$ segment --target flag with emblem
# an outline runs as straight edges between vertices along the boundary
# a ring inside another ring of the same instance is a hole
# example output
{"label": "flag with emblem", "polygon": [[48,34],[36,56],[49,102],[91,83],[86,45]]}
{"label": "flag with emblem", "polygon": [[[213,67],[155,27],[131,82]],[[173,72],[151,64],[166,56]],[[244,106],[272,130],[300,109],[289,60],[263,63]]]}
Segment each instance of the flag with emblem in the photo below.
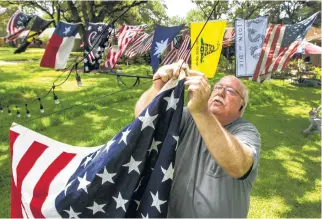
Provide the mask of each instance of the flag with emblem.
{"label": "flag with emblem", "polygon": [[65,68],[71,52],[74,45],[75,37],[78,31],[80,24],[73,24],[59,21],[55,30],[48,43],[44,54],[41,61],[40,66],[58,69],[63,69]]}
{"label": "flag with emblem", "polygon": [[[201,31],[204,25],[204,22],[197,22],[191,24],[191,43],[196,41],[195,45],[192,49],[191,54],[191,68],[198,70],[204,73],[208,78],[212,78],[215,75],[219,59],[221,54],[223,38],[227,21],[223,20],[219,20],[215,21],[209,21],[205,26],[202,32]],[[200,36],[196,39],[200,32],[201,32]]]}
{"label": "flag with emblem", "polygon": [[167,83],[163,89],[132,123],[128,125],[104,145],[93,147],[78,147],[65,144],[49,138],[17,124],[13,124],[10,130],[10,149],[12,160],[11,211],[11,218],[87,218],[98,217],[102,218],[147,217],[167,218],[168,201],[173,177],[175,155],[179,139],[179,131],[184,99],[184,74],[179,81],[172,80]]}
{"label": "flag with emblem", "polygon": [[89,22],[85,29],[84,38],[84,72],[88,73],[89,72],[93,70],[99,69],[103,54],[105,49],[108,45],[108,39],[113,29],[110,25],[103,23],[95,23]]}
{"label": "flag with emblem", "polygon": [[236,39],[235,43],[236,61],[235,60],[236,66],[236,77],[252,77],[262,49],[264,43],[265,35],[268,23],[268,16],[262,16],[255,19],[249,20],[239,19],[235,20]]}
{"label": "flag with emblem", "polygon": [[280,71],[286,66],[290,59],[296,52],[307,32],[314,22],[319,12],[317,12],[310,17],[300,22],[294,24],[288,25],[278,24],[270,25],[266,32],[265,40],[253,75],[253,81],[262,82],[266,79],[270,77],[272,71]]}
{"label": "flag with emblem", "polygon": [[24,14],[24,13],[19,10],[17,10],[11,17],[8,22],[7,27],[7,31],[8,35],[4,38],[6,38],[6,42],[10,42],[16,40],[23,31],[26,30],[27,25],[30,20],[31,20],[32,16]]}
{"label": "flag with emblem", "polygon": [[155,73],[158,67],[160,60],[161,56],[166,49],[170,43],[179,32],[184,26],[184,24],[179,25],[177,26],[167,27],[156,24],[154,36],[152,43],[151,50],[151,61],[150,66],[151,64],[154,73]]}
{"label": "flag with emblem", "polygon": [[115,51],[113,47],[110,47],[107,56],[104,66],[108,68],[114,68],[117,62],[121,56],[124,51],[125,51],[127,47],[138,35],[147,25],[132,26],[124,24],[123,24],[119,31],[117,38],[118,38],[118,47],[119,47],[118,51]]}
{"label": "flag with emblem", "polygon": [[15,50],[15,54],[24,52],[27,48],[42,32],[43,31],[54,21],[52,20],[47,20],[43,19],[38,16],[36,16],[34,21],[33,22],[30,30],[27,35],[24,39],[22,43],[19,48]]}

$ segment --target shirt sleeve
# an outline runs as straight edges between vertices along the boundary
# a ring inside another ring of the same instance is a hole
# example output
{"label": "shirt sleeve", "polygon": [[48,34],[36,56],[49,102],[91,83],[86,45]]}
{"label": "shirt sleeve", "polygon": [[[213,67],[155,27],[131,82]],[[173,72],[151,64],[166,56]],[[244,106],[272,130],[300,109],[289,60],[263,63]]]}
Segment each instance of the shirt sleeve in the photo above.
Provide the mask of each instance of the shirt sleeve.
{"label": "shirt sleeve", "polygon": [[252,170],[258,167],[259,164],[260,150],[261,141],[259,132],[258,131],[255,126],[250,123],[242,123],[236,128],[232,134],[236,137],[237,140],[251,152],[254,161],[252,166]]}

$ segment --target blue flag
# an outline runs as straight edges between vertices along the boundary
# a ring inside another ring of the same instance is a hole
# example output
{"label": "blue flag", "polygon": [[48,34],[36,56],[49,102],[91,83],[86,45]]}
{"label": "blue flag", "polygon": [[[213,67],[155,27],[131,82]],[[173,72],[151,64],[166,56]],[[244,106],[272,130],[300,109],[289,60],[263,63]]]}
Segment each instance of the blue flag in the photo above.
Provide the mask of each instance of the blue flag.
{"label": "blue flag", "polygon": [[167,47],[177,34],[184,26],[184,24],[181,24],[183,25],[169,27],[159,26],[161,25],[156,25],[155,32],[152,44],[151,51],[151,65],[154,73],[156,72],[160,59],[161,56],[166,49]]}
{"label": "blue flag", "polygon": [[168,202],[173,176],[175,155],[179,139],[179,132],[184,100],[184,81],[180,80],[177,84],[166,84],[167,88],[163,90],[139,116],[104,145],[95,147],[81,147],[71,146],[54,140],[16,124],[10,130],[10,145],[12,153],[11,217],[19,218],[90,218],[97,217],[101,218],[148,217],[167,218]]}

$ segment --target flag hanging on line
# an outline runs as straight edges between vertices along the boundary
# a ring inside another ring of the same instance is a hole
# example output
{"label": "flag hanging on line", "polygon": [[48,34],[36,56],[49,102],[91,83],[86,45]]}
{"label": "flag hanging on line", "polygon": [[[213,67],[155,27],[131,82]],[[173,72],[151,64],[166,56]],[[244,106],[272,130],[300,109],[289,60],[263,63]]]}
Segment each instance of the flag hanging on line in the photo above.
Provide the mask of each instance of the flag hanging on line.
{"label": "flag hanging on line", "polygon": [[317,12],[308,18],[300,22],[294,24],[288,25],[278,24],[270,25],[267,30],[265,38],[263,47],[261,51],[259,59],[257,63],[253,77],[253,81],[262,82],[267,78],[269,78],[272,71],[281,71],[287,64],[290,59],[296,52],[307,32],[314,22],[319,12]]}
{"label": "flag hanging on line", "polygon": [[179,49],[182,44],[182,34],[178,34],[180,35],[175,36],[173,40],[170,43],[166,50],[167,50],[167,54],[165,56],[162,60],[161,65],[165,65],[170,64],[176,61],[177,61],[177,54]]}
{"label": "flag hanging on line", "polygon": [[167,83],[162,91],[154,99],[151,103],[136,119],[117,134],[105,145],[94,147],[79,147],[67,145],[49,138],[17,124],[13,124],[10,130],[10,149],[12,160],[11,208],[11,218],[87,218],[98,217],[105,218],[110,217],[114,218],[135,217],[167,217],[168,202],[173,176],[173,171],[176,151],[179,139],[179,132],[184,100],[184,75],[180,75],[181,81],[172,80]]}
{"label": "flag hanging on line", "polygon": [[222,48],[222,43],[226,25],[227,21],[225,20],[219,20],[217,21],[209,21],[205,26],[202,32],[200,30],[204,27],[204,22],[197,22],[191,24],[191,42],[195,42],[197,37],[200,32],[201,34],[197,40],[195,45],[192,49],[191,54],[191,68],[198,70],[204,73],[208,78],[212,78],[215,75]]}
{"label": "flag hanging on line", "polygon": [[24,52],[33,40],[34,40],[54,21],[52,20],[45,20],[37,16],[36,15],[34,22],[33,22],[30,30],[27,35],[24,39],[22,43],[19,48],[15,50],[15,54]]}
{"label": "flag hanging on line", "polygon": [[254,73],[264,42],[265,36],[266,31],[268,23],[268,16],[262,16],[255,19],[249,20],[239,19],[235,20],[236,39],[235,44],[236,62],[235,60],[236,66],[236,77],[252,77]]}
{"label": "flag hanging on line", "polygon": [[139,48],[142,43],[149,35],[146,33],[144,33],[142,34],[136,38],[125,52],[124,55],[128,57],[128,58],[132,58],[136,56],[138,53],[137,49]]}
{"label": "flag hanging on line", "polygon": [[17,39],[21,33],[25,30],[29,21],[31,20],[32,16],[24,14],[24,13],[19,10],[17,10],[11,17],[8,22],[7,27],[7,31],[8,35],[5,37],[6,41],[7,42],[11,42]]}
{"label": "flag hanging on line", "polygon": [[189,35],[187,34],[184,38],[183,42],[181,46],[178,51],[177,57],[177,61],[180,60],[184,60],[184,62],[188,63],[190,58],[191,51],[190,50],[191,39]]}
{"label": "flag hanging on line", "polygon": [[80,23],[76,24],[67,23],[65,22],[59,21],[55,30],[48,43],[44,54],[41,61],[40,66],[58,69],[63,69],[65,68],[71,52],[73,48],[76,35],[80,26]]}
{"label": "flag hanging on line", "polygon": [[184,24],[176,26],[169,27],[161,26],[157,24],[156,24],[154,36],[151,48],[151,65],[154,74],[157,70],[161,56],[166,49],[170,43],[179,32],[184,26]]}
{"label": "flag hanging on line", "polygon": [[88,73],[89,72],[93,70],[99,69],[101,63],[105,48],[106,47],[108,46],[108,40],[111,33],[113,29],[110,24],[100,23],[95,23],[89,22],[85,29],[84,38],[84,72]]}
{"label": "flag hanging on line", "polygon": [[150,51],[151,48],[154,35],[154,33],[151,33],[142,43],[140,46],[140,47],[137,48],[138,54],[143,54],[149,51]]}
{"label": "flag hanging on line", "polygon": [[104,66],[107,68],[114,68],[117,62],[121,56],[124,51],[125,51],[127,47],[137,36],[147,25],[132,26],[124,24],[123,24],[118,34],[118,44],[119,50],[115,51],[113,47],[110,47],[107,56]]}

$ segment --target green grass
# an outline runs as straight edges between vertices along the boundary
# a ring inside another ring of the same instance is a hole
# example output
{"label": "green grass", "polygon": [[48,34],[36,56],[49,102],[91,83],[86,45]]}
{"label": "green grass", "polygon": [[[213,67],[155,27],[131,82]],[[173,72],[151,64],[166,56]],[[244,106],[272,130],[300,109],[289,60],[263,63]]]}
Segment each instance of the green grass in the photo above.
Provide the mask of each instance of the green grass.
{"label": "green grass", "polygon": [[[280,81],[272,81],[261,84],[245,81],[250,90],[250,101],[244,117],[255,124],[261,133],[262,144],[259,174],[252,191],[249,217],[258,218],[270,217],[279,218],[298,218],[302,217],[321,218],[321,153],[320,136],[316,135],[303,138],[301,131],[309,126],[308,113],[311,107],[320,105],[321,90],[317,89],[304,87],[296,87],[288,83],[284,84]],[[26,122],[25,109],[19,109],[23,115],[20,119],[15,116],[15,111],[12,107],[13,116],[8,116],[5,109],[4,113],[0,115],[0,198],[0,217],[5,218],[9,217],[10,201],[10,167],[8,137],[8,131],[12,122],[16,122],[54,139],[71,145],[92,146],[100,145],[105,143],[122,128],[134,119],[133,109],[137,98],[150,86],[147,79],[142,79],[139,87],[108,96],[111,92],[115,92],[125,88],[125,86],[118,87],[116,77],[103,74],[81,74],[84,87],[78,88],[76,84],[75,76],[73,73],[65,84],[55,89],[62,104],[55,105],[51,94],[43,100],[45,115],[95,98],[95,101],[71,108],[47,117]],[[63,73],[39,67],[39,62],[24,62],[14,65],[0,66],[0,102],[21,105],[39,95],[44,94],[58,75]],[[127,66],[121,65],[122,72],[145,75],[151,69],[147,66]],[[0,48],[0,61],[7,60],[15,61],[12,49]],[[39,59],[44,51],[24,53],[20,60]],[[33,119],[40,117],[38,102],[29,106]],[[134,84],[135,78],[124,78],[125,83],[129,85]],[[218,73],[214,80],[222,77],[224,73]]]}

